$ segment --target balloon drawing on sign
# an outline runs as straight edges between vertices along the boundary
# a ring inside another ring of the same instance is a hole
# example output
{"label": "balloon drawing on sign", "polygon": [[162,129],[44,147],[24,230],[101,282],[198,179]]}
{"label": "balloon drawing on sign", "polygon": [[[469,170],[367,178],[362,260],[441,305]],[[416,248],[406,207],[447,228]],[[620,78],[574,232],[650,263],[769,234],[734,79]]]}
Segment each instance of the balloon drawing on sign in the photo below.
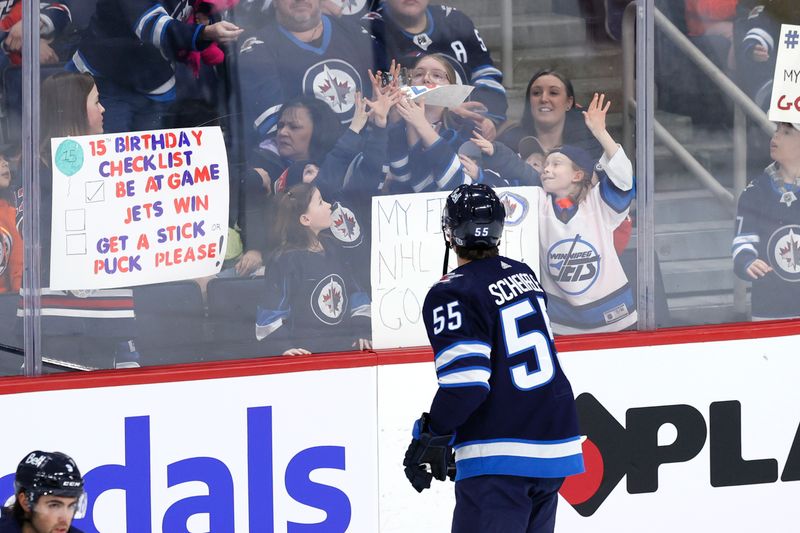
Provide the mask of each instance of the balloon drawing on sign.
{"label": "balloon drawing on sign", "polygon": [[79,143],[73,140],[68,139],[61,142],[56,151],[55,160],[55,165],[60,172],[69,177],[81,170],[84,162],[84,158],[83,151]]}

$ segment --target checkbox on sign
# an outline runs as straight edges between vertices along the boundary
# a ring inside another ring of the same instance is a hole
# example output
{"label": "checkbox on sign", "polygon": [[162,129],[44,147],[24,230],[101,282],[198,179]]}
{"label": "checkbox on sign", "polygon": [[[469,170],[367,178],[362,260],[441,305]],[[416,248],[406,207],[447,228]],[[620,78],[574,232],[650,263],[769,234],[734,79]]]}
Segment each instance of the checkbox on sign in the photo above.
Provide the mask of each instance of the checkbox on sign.
{"label": "checkbox on sign", "polygon": [[66,235],[66,255],[87,255],[86,236],[85,232],[80,234]]}
{"label": "checkbox on sign", "polygon": [[105,199],[104,190],[105,182],[101,180],[95,181],[89,181],[85,183],[85,187],[86,203],[94,203],[103,202]]}
{"label": "checkbox on sign", "polygon": [[86,227],[86,218],[84,209],[77,209],[73,210],[65,210],[65,231],[85,231]]}

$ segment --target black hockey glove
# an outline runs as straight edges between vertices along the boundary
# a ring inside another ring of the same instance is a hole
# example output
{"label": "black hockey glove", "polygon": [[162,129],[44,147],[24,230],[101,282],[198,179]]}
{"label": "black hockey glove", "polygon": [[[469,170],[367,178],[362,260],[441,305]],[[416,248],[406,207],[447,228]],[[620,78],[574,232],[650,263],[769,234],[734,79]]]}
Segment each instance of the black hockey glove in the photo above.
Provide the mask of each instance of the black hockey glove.
{"label": "black hockey glove", "polygon": [[434,435],[429,428],[429,413],[423,413],[420,419],[415,422],[413,432],[413,438],[405,454],[403,464],[405,468],[405,473],[415,490],[420,492],[429,487],[433,478],[444,481],[449,477],[452,481],[455,477],[455,462],[454,453],[451,445],[454,435]]}

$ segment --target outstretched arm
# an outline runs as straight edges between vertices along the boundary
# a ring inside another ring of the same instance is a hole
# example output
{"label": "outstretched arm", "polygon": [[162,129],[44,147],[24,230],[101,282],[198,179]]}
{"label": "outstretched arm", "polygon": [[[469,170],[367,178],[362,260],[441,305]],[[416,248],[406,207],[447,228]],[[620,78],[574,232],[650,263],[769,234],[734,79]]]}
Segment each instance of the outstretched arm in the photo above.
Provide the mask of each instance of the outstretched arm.
{"label": "outstretched arm", "polygon": [[611,160],[619,147],[606,129],[606,116],[612,102],[605,100],[605,94],[601,94],[595,93],[586,111],[582,111],[586,126],[601,145],[607,158]]}

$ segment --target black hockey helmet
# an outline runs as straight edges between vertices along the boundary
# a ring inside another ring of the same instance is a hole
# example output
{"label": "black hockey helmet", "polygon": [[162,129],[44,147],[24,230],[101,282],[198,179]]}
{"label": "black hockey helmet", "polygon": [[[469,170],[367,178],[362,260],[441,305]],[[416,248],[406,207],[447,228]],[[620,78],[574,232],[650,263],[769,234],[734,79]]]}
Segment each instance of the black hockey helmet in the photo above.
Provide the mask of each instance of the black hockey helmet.
{"label": "black hockey helmet", "polygon": [[483,184],[467,184],[457,187],[448,197],[442,215],[442,225],[445,241],[450,245],[454,244],[460,247],[470,249],[476,248],[480,249],[491,248],[498,245],[503,231],[505,215],[505,208],[492,188]]}
{"label": "black hockey helmet", "polygon": [[84,480],[76,464],[72,458],[61,452],[45,452],[36,450],[28,454],[18,465],[15,478],[15,493],[24,492],[32,505],[42,496],[49,495],[70,498],[75,498],[79,499],[78,511],[85,508]]}

